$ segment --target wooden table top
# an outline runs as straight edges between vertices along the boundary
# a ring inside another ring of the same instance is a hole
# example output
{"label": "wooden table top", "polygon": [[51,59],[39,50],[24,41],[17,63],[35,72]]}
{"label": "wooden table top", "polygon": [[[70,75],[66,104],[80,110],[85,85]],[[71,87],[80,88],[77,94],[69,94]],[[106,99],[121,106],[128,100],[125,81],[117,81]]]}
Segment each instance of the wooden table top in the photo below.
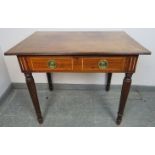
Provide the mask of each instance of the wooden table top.
{"label": "wooden table top", "polygon": [[138,43],[133,39],[126,33],[121,31],[98,31],[90,32],[86,31],[76,32],[67,32],[63,31],[57,32],[50,32],[44,31],[46,32],[36,32],[6,52],[5,55],[132,55],[147,54],[151,54],[149,50],[148,50]]}

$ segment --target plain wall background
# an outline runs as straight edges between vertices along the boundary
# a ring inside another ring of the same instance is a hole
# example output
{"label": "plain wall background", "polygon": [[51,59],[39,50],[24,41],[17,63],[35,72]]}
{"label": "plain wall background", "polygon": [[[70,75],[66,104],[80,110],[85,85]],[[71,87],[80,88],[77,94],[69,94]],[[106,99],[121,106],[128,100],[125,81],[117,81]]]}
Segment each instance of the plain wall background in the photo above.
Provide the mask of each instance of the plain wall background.
{"label": "plain wall background", "polygon": [[4,61],[4,57],[2,53],[1,46],[0,49],[0,98],[2,95],[10,85],[11,83],[11,82],[8,72],[6,65]]}
{"label": "plain wall background", "polygon": [[[155,86],[155,68],[154,70],[155,62],[155,53],[154,55],[155,47],[155,29],[125,29],[121,28],[119,29],[81,29],[83,30],[101,30],[105,31],[110,30],[123,30],[125,31],[136,40],[151,51],[153,55],[144,56],[140,56],[138,63],[137,70],[133,77],[133,84],[138,85],[142,85]],[[35,28],[31,29],[0,29],[0,45],[2,49],[3,53],[4,52],[25,38],[30,35],[34,32],[38,30],[45,31],[53,31],[68,30],[66,31],[73,30],[77,30],[75,31],[82,30],[80,29],[42,29]],[[59,83],[80,84],[104,84],[105,82],[105,74],[101,73],[97,73],[93,74],[89,73],[81,74],[83,73],[54,73],[53,78],[53,82],[55,83]],[[25,79],[23,75],[20,70],[17,59],[15,56],[7,56],[6,55],[5,60],[12,83],[13,82],[18,83],[25,83]],[[35,81],[39,83],[45,83],[47,82],[45,74],[39,73],[35,73],[37,74],[34,74]],[[122,84],[122,80],[124,76],[123,74],[113,74],[112,83],[113,84]]]}

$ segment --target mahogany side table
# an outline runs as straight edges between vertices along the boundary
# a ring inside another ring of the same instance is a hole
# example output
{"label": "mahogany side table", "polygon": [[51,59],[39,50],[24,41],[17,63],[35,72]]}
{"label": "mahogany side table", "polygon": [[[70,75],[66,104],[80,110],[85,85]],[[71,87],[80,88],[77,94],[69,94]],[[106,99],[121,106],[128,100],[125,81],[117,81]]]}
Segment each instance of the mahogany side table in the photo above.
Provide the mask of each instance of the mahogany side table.
{"label": "mahogany side table", "polygon": [[83,31],[85,32],[36,32],[6,52],[5,55],[16,55],[18,59],[21,70],[25,75],[27,85],[36,113],[39,123],[43,123],[43,120],[38,99],[37,94],[35,83],[33,78],[32,73],[37,72],[46,72],[49,85],[49,89],[53,90],[52,83],[51,73],[56,72],[80,72],[84,73],[91,72],[96,73],[98,72],[103,73],[107,73],[107,77],[106,91],[110,90],[110,85],[111,81],[112,73],[125,73],[125,77],[123,82],[120,100],[116,122],[118,125],[121,123],[125,107],[130,89],[132,76],[135,72],[138,58],[139,55],[150,54],[152,53],[142,46],[133,39],[126,33],[121,31],[104,31],[89,32]]}

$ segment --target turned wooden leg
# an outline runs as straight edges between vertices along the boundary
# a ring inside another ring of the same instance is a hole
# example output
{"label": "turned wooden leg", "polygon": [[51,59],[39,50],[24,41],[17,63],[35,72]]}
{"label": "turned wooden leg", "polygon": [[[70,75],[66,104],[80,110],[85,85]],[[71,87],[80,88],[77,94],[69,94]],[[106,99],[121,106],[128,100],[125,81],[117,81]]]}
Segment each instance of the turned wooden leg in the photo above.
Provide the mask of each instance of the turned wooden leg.
{"label": "turned wooden leg", "polygon": [[126,73],[125,76],[123,83],[121,94],[119,107],[118,114],[116,122],[119,126],[122,120],[123,115],[126,103],[130,89],[131,83],[132,81],[131,77],[132,79],[132,74],[134,73]]}
{"label": "turned wooden leg", "polygon": [[26,82],[30,95],[35,109],[38,120],[38,121],[40,124],[43,123],[43,120],[41,112],[39,103],[38,99],[37,94],[35,83],[33,77],[31,73],[25,73]]}
{"label": "turned wooden leg", "polygon": [[47,78],[49,87],[49,91],[50,89],[52,92],[53,88],[52,79],[52,75],[51,74],[53,73],[45,73],[47,74]]}
{"label": "turned wooden leg", "polygon": [[112,73],[108,73],[107,76],[106,91],[109,91],[110,89],[111,80],[112,76]]}

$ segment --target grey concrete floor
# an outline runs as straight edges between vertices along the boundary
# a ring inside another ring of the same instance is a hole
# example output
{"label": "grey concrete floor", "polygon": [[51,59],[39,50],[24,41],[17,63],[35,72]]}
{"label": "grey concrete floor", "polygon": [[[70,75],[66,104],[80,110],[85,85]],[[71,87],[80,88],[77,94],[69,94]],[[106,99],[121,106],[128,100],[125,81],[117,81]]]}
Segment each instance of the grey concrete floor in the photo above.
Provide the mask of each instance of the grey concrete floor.
{"label": "grey concrete floor", "polygon": [[[0,127],[42,127],[46,126],[53,127],[116,127],[115,120],[117,113],[120,94],[120,87],[109,90],[111,91],[107,92],[103,90],[54,90],[50,92],[49,90],[38,90],[38,94],[42,112],[44,119],[44,123],[41,125],[38,124],[36,117],[29,94],[27,89],[13,89],[8,95],[3,102],[0,103]],[[119,126],[126,127],[144,127],[155,126],[155,94],[153,90],[147,89],[134,88],[130,92],[122,124]]]}

